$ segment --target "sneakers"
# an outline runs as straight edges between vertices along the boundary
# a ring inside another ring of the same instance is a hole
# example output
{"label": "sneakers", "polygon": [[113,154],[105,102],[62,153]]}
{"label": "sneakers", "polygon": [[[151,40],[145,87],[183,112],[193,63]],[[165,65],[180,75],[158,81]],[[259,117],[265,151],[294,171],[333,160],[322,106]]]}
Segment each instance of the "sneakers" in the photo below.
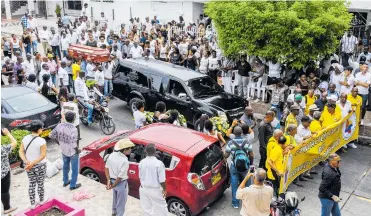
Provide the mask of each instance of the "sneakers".
{"label": "sneakers", "polygon": [[357,149],[356,148],[358,147],[353,143],[354,142],[350,143],[347,145],[351,148]]}
{"label": "sneakers", "polygon": [[40,201],[40,205],[44,205],[49,199],[48,197],[44,197],[44,200],[42,201]]}
{"label": "sneakers", "polygon": [[240,208],[239,207],[239,205],[233,204],[232,203],[232,207],[236,209]]}

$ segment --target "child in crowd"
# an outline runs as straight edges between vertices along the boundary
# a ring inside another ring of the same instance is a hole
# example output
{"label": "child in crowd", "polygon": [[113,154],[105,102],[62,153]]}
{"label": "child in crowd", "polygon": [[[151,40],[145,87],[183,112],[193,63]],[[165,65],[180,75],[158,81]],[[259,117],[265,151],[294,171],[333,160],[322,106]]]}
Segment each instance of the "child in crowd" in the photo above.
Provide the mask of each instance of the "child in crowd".
{"label": "child in crowd", "polygon": [[148,124],[146,118],[146,117],[144,113],[144,102],[140,100],[136,102],[135,101],[135,105],[137,109],[133,114],[135,123],[135,128],[138,129]]}

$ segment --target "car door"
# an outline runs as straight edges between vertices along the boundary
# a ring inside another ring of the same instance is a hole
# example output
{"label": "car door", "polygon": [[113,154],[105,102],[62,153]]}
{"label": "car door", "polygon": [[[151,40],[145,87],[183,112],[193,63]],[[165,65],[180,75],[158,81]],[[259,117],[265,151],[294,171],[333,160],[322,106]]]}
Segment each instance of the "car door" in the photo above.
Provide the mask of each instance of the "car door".
{"label": "car door", "polygon": [[150,80],[149,78],[150,74],[143,71],[141,71],[133,69],[133,70],[130,71],[128,75],[129,79],[129,84],[131,91],[132,92],[136,92],[138,95],[138,93],[143,96],[146,101],[149,96],[150,92],[149,85]]}
{"label": "car door", "polygon": [[134,142],[135,146],[132,150],[131,153],[129,157],[129,167],[128,174],[129,180],[128,178],[129,190],[129,194],[134,197],[139,198],[139,189],[140,185],[139,172],[139,163],[144,157],[145,156],[144,151],[144,145],[141,144],[137,142]]}
{"label": "car door", "polygon": [[130,91],[130,88],[128,84],[129,80],[128,73],[132,70],[129,68],[125,67],[121,65],[119,65],[118,69],[117,69],[115,74],[113,76],[113,94],[121,99],[125,100],[128,95]]}
{"label": "car door", "polygon": [[165,90],[169,81],[169,79],[165,77],[163,77],[159,75],[151,74],[150,79],[151,80],[150,85],[150,94],[149,94],[147,99],[146,100],[147,104],[147,109],[153,111],[154,111],[156,104],[159,101],[164,101],[165,91]]}
{"label": "car door", "polygon": [[[167,87],[166,93],[164,98],[166,102],[165,102],[167,106],[167,110],[176,109],[180,114],[184,115],[187,120],[187,122],[193,122],[193,112],[194,112],[189,94],[186,90],[185,86],[180,82],[174,79],[170,79],[169,84]],[[182,94],[185,94],[185,98],[182,98],[178,97]]]}

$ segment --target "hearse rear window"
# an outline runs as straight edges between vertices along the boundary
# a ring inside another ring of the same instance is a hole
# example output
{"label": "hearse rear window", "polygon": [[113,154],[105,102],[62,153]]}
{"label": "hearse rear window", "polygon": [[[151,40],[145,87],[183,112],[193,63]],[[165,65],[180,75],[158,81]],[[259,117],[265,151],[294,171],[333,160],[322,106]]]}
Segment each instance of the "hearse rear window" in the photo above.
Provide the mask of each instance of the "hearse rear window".
{"label": "hearse rear window", "polygon": [[215,165],[220,162],[223,158],[223,154],[219,144],[218,143],[214,143],[207,148],[205,149],[201,152],[195,157],[191,167],[191,171],[189,172],[195,173],[199,175],[203,175],[210,171],[213,167]]}

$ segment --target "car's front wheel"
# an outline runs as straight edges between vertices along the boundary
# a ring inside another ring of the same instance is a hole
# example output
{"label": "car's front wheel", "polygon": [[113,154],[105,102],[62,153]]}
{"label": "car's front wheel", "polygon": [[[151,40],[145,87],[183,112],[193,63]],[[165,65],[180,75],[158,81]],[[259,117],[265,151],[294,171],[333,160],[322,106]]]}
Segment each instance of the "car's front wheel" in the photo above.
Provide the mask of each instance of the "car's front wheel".
{"label": "car's front wheel", "polygon": [[137,110],[136,106],[136,102],[141,100],[140,98],[136,97],[135,97],[130,100],[128,105],[131,112],[133,113]]}
{"label": "car's front wheel", "polygon": [[82,174],[84,176],[97,182],[101,182],[100,178],[99,178],[98,174],[91,169],[87,169],[83,171]]}
{"label": "car's front wheel", "polygon": [[191,215],[189,210],[186,204],[182,201],[176,198],[170,198],[168,202],[168,208],[169,212],[177,216],[189,216]]}

